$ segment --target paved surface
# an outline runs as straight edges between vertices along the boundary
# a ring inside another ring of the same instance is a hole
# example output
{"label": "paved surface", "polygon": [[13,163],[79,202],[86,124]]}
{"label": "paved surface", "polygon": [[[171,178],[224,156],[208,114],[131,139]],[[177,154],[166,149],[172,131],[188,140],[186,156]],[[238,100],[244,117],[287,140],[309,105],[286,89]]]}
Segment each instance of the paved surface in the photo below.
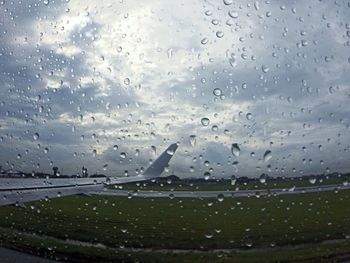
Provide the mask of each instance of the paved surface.
{"label": "paved surface", "polygon": [[[106,178],[101,178],[93,179],[89,178],[71,179],[14,179],[0,178],[0,206],[4,205],[15,204],[21,206],[26,202],[79,194],[92,194],[118,196],[129,196],[150,197],[154,198],[161,197],[166,197],[171,198],[175,197],[186,198],[217,198],[219,194],[228,197],[240,197],[278,195],[288,195],[308,193],[350,189],[350,185],[333,185],[317,186],[301,187],[289,189],[272,189],[268,190],[264,189],[229,191],[140,191],[118,190],[109,190],[105,189]],[[114,178],[110,180],[110,184],[119,184],[136,181],[141,181],[147,179],[143,176],[135,176],[137,177]]]}
{"label": "paved surface", "polygon": [[323,186],[318,186],[302,187],[290,189],[272,189],[268,190],[264,189],[256,190],[249,190],[227,191],[140,191],[118,190],[108,190],[98,191],[91,194],[118,196],[127,196],[150,197],[155,198],[160,197],[164,198],[164,197],[197,198],[217,198],[221,194],[225,197],[245,197],[254,196],[261,195],[259,196],[276,195],[291,195],[308,193],[323,192],[350,189],[350,185],[327,185]]}
{"label": "paved surface", "polygon": [[0,247],[0,263],[58,263],[58,261],[56,261],[45,259],[35,256],[27,254],[13,250]]}

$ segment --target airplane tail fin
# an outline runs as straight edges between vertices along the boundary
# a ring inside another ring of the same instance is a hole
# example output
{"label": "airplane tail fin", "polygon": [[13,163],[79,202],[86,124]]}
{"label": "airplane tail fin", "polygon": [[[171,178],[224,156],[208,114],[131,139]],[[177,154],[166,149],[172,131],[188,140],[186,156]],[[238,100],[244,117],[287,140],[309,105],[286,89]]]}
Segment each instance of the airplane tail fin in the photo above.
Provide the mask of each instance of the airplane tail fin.
{"label": "airplane tail fin", "polygon": [[177,143],[173,143],[147,168],[143,174],[145,177],[154,178],[160,176],[161,174],[168,165],[169,162],[173,156],[175,152],[178,147],[178,145]]}

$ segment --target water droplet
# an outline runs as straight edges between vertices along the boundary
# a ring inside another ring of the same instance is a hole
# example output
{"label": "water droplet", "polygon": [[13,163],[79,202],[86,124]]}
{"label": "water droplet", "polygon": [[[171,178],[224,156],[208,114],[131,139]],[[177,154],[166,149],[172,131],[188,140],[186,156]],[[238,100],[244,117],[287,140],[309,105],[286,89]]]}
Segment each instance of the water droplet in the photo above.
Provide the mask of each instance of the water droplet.
{"label": "water droplet", "polygon": [[126,154],[127,153],[123,152],[121,154],[120,152],[120,157],[124,159],[126,158]]}
{"label": "water droplet", "polygon": [[174,156],[174,150],[169,149],[168,151],[167,149],[167,154],[172,156],[173,154]]}
{"label": "water droplet", "polygon": [[209,172],[205,172],[204,174],[204,178],[205,180],[209,180],[211,175]]}
{"label": "water droplet", "polygon": [[96,148],[95,150],[94,148],[92,152],[94,158],[95,156],[96,158],[97,152]]}
{"label": "water droplet", "polygon": [[207,39],[209,38],[203,38],[201,41],[202,46],[203,45],[207,44],[209,40]]}
{"label": "water droplet", "polygon": [[266,73],[270,70],[268,66],[264,65],[263,64],[261,68],[264,73]]}
{"label": "water droplet", "polygon": [[49,5],[50,1],[49,3],[49,0],[45,0],[42,2],[46,5]]}
{"label": "water droplet", "polygon": [[221,96],[222,94],[222,93],[221,89],[217,88],[216,87],[213,91],[213,94],[216,96]]}
{"label": "water droplet", "polygon": [[235,175],[232,175],[231,178],[231,185],[235,185],[237,180]]}
{"label": "water droplet", "polygon": [[268,176],[265,174],[262,174],[259,178],[260,183],[264,184],[264,182],[265,184]]}
{"label": "water droplet", "polygon": [[224,196],[221,192],[219,195],[218,193],[217,199],[219,202],[223,202],[224,200]]}
{"label": "water droplet", "polygon": [[151,148],[152,153],[155,157],[157,153],[156,154],[157,150],[156,152],[156,146],[152,145]]}
{"label": "water droplet", "polygon": [[189,141],[191,146],[194,147],[196,143],[196,135],[190,135],[189,137]]}
{"label": "water droplet", "polygon": [[238,157],[240,154],[240,149],[237,143],[235,143],[231,145],[231,151],[234,156]]}
{"label": "water droplet", "polygon": [[247,113],[246,115],[246,119],[249,120],[253,119],[252,118],[252,114],[251,113]]}
{"label": "water droplet", "polygon": [[230,17],[235,19],[238,18],[238,13],[235,11],[232,10],[228,12],[228,13]]}
{"label": "water droplet", "polygon": [[309,181],[311,184],[315,184],[316,182],[316,178],[311,177],[310,179],[309,177]]}
{"label": "water droplet", "polygon": [[222,38],[224,35],[225,34],[221,31],[217,31],[216,34],[216,35],[218,38]]}
{"label": "water droplet", "polygon": [[210,124],[210,120],[207,118],[205,117],[201,119],[201,124],[204,126],[208,126]]}
{"label": "water droplet", "polygon": [[255,9],[258,10],[259,10],[259,2],[257,1],[255,1],[254,4]]}
{"label": "water droplet", "polygon": [[268,162],[272,157],[272,152],[270,150],[266,150],[263,157],[264,161],[264,162]]}
{"label": "water droplet", "polygon": [[130,83],[130,79],[129,78],[125,78],[124,80],[124,84],[127,85],[131,84]]}
{"label": "water droplet", "polygon": [[233,2],[233,0],[223,0],[224,4],[227,5],[231,5]]}
{"label": "water droplet", "polygon": [[229,64],[230,62],[231,67],[236,67],[237,66],[237,62],[236,55],[233,53],[231,53],[231,55],[229,59]]}
{"label": "water droplet", "polygon": [[206,16],[211,16],[212,14],[213,13],[209,10],[205,11],[205,13]]}
{"label": "water droplet", "polygon": [[168,58],[170,59],[173,55],[173,49],[171,48],[170,47],[167,51]]}
{"label": "water droplet", "polygon": [[118,145],[114,145],[113,148],[114,151],[117,151],[118,149]]}
{"label": "water droplet", "polygon": [[103,170],[106,171],[108,167],[108,164],[104,164],[103,166]]}
{"label": "water droplet", "polygon": [[213,234],[209,233],[210,234],[205,234],[205,237],[208,239],[212,239],[213,238]]}
{"label": "water droplet", "polygon": [[35,141],[39,139],[39,134],[38,133],[34,133],[33,138]]}

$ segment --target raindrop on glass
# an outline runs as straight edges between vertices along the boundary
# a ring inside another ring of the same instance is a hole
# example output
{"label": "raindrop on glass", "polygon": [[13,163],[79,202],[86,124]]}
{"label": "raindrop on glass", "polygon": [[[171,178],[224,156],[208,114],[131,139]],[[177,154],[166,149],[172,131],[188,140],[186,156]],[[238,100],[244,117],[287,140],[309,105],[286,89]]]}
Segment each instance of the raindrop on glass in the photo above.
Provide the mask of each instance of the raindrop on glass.
{"label": "raindrop on glass", "polygon": [[316,182],[316,178],[311,177],[310,179],[309,177],[309,181],[311,184],[315,184]]}
{"label": "raindrop on glass", "polygon": [[234,156],[238,157],[240,154],[240,149],[237,143],[235,143],[231,145],[231,151]]}
{"label": "raindrop on glass", "polygon": [[34,133],[33,138],[35,141],[39,139],[39,134],[38,133]]}
{"label": "raindrop on glass", "polygon": [[201,124],[204,126],[208,126],[210,124],[210,120],[207,118],[205,117],[201,119]]}
{"label": "raindrop on glass", "polygon": [[221,192],[219,195],[218,193],[217,199],[219,202],[223,202],[224,200],[224,196]]}
{"label": "raindrop on glass", "polygon": [[129,78],[125,78],[124,80],[124,84],[127,85],[131,84],[130,83],[130,79]]}
{"label": "raindrop on glass", "polygon": [[217,88],[216,87],[213,91],[213,94],[216,96],[221,96],[222,94],[222,93],[221,89]]}
{"label": "raindrop on glass", "polygon": [[229,59],[229,64],[230,62],[231,67],[236,67],[237,65],[237,61],[236,57],[234,53],[231,53],[231,55]]}
{"label": "raindrop on glass", "polygon": [[249,120],[253,119],[252,118],[252,113],[247,113],[246,115],[246,119]]}
{"label": "raindrop on glass", "polygon": [[189,137],[189,141],[191,146],[194,147],[196,143],[196,135],[190,135]]}
{"label": "raindrop on glass", "polygon": [[259,178],[259,182],[263,184],[266,183],[267,177],[267,175],[266,174],[262,174]]}
{"label": "raindrop on glass", "polygon": [[238,13],[235,11],[232,10],[228,12],[228,13],[230,17],[235,19],[238,18]]}
{"label": "raindrop on glass", "polygon": [[254,4],[255,9],[258,10],[259,10],[259,2],[257,1],[255,1]]}
{"label": "raindrop on glass", "polygon": [[218,38],[222,38],[224,35],[225,34],[221,31],[217,31],[216,34],[216,35]]}
{"label": "raindrop on glass", "polygon": [[264,73],[266,73],[270,70],[268,66],[264,65],[262,65],[262,68],[261,68]]}
{"label": "raindrop on glass", "polygon": [[210,175],[211,175],[209,172],[205,172],[204,174],[204,178],[205,180],[209,180],[210,179]]}
{"label": "raindrop on glass", "polygon": [[231,185],[235,185],[236,184],[236,180],[237,180],[235,175],[232,175],[231,178]]}
{"label": "raindrop on glass", "polygon": [[266,150],[263,157],[264,161],[264,162],[268,162],[272,157],[272,152],[270,150]]}
{"label": "raindrop on glass", "polygon": [[201,41],[202,46],[203,45],[207,44],[209,40],[207,39],[209,38],[203,38]]}

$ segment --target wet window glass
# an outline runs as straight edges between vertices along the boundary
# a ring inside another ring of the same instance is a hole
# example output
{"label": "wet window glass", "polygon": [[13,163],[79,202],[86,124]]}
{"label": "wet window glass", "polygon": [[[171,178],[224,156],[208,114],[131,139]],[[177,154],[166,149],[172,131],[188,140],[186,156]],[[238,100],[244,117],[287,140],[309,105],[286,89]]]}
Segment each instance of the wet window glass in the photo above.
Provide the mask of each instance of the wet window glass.
{"label": "wet window glass", "polygon": [[0,262],[286,262],[336,262],[350,259],[349,203],[350,199],[350,118],[350,2],[343,0],[276,1],[210,0],[176,1],[136,0],[102,1],[58,0],[0,0]]}

